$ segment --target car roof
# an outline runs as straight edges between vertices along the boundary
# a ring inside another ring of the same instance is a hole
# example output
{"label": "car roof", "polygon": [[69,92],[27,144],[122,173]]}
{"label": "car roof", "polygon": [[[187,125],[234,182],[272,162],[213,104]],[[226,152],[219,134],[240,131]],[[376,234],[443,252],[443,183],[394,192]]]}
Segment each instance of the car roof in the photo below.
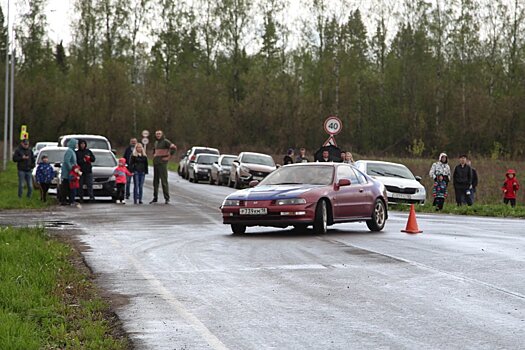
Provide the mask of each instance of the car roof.
{"label": "car roof", "polygon": [[273,159],[274,158],[270,156],[270,155],[262,153],[252,152],[241,152],[239,155],[239,156],[244,155],[260,155],[269,157]]}
{"label": "car roof", "polygon": [[400,163],[388,162],[384,161],[370,160],[360,160],[355,163],[361,163],[365,164],[370,163],[384,164],[389,165],[401,166],[406,167],[406,165]]}
{"label": "car roof", "polygon": [[199,149],[209,149],[218,151],[218,149],[216,148],[211,147],[199,146],[194,146],[190,149],[192,150]]}
{"label": "car roof", "polygon": [[40,150],[40,152],[45,151],[50,151],[63,150],[67,150],[68,148],[69,147],[57,146],[46,146]]}
{"label": "car roof", "polygon": [[227,154],[223,154],[219,156],[221,157],[219,158],[232,157],[232,158],[236,158],[239,156],[237,155]]}
{"label": "car roof", "polygon": [[206,153],[200,153],[195,156],[198,158],[201,156],[212,156],[219,157],[219,155],[218,154]]}
{"label": "car roof", "polygon": [[99,139],[108,141],[108,139],[104,136],[100,135],[86,134],[66,134],[68,135],[64,135],[60,136],[60,139],[67,138],[77,138],[84,139],[88,138],[95,139]]}

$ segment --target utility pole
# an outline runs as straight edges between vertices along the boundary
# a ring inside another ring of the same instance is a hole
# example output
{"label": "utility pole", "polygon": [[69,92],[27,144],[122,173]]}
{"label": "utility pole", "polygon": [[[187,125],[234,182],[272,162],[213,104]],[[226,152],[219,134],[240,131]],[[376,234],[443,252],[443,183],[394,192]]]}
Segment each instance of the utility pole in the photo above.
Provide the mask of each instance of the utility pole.
{"label": "utility pole", "polygon": [[14,87],[15,79],[15,71],[16,55],[14,47],[14,42],[13,44],[13,48],[11,56],[11,73],[10,80],[11,84],[10,107],[10,111],[9,134],[9,155],[13,155],[13,147],[14,141],[13,137],[14,119],[14,103],[15,85]]}
{"label": "utility pole", "polygon": [[4,172],[7,168],[8,134],[8,119],[9,105],[8,107],[9,99],[9,39],[9,28],[10,6],[10,1],[8,0],[7,7],[7,33],[6,44],[5,51],[6,49],[5,62],[5,104],[4,127],[4,133],[3,156],[3,168]]}

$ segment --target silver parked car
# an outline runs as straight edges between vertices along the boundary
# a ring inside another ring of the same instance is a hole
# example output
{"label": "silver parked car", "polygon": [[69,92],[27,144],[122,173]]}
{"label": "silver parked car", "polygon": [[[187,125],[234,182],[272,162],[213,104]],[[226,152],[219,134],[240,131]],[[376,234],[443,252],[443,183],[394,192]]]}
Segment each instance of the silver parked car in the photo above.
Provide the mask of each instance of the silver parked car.
{"label": "silver parked car", "polygon": [[233,162],[237,157],[236,155],[223,154],[219,157],[218,161],[213,164],[211,170],[209,182],[211,184],[215,184],[219,185],[225,184],[228,182],[230,174],[231,166]]}
{"label": "silver parked car", "polygon": [[193,162],[195,162],[197,155],[203,153],[219,155],[220,154],[218,149],[198,146],[194,146],[188,150],[183,158],[179,164],[179,174],[186,179],[189,179],[189,169]]}
{"label": "silver parked car", "polygon": [[243,185],[247,185],[251,180],[261,180],[263,179],[272,172],[276,170],[276,165],[273,159],[270,155],[260,153],[248,152],[243,152],[232,162],[228,186],[240,189]]}
{"label": "silver parked car", "polygon": [[[50,187],[49,194],[55,194],[57,186],[59,183],[59,178],[58,176],[61,164],[63,160],[67,147],[47,146],[40,150],[38,155],[36,158],[36,163],[37,165],[42,162],[42,157],[47,156],[48,158],[48,163],[52,165],[55,171],[55,176],[52,181]],[[37,166],[32,170],[32,174],[33,184],[36,189],[37,188],[36,179],[36,172]]]}
{"label": "silver parked car", "polygon": [[197,183],[201,180],[209,180],[211,169],[213,164],[218,161],[219,156],[215,154],[202,153],[197,155],[195,161],[190,163],[188,171],[189,173],[189,181]]}
{"label": "silver parked car", "polygon": [[361,160],[356,162],[355,166],[360,170],[384,184],[386,189],[389,203],[415,203],[424,204],[426,197],[426,191],[424,186],[420,183],[421,177],[417,177],[403,164],[379,161]]}

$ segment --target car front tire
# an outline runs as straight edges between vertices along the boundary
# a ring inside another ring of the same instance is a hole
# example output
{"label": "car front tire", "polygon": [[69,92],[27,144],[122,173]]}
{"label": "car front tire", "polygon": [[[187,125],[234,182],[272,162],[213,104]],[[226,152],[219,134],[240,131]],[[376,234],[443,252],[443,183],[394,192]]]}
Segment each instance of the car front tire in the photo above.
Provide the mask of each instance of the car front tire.
{"label": "car front tire", "polygon": [[328,212],[327,205],[325,200],[320,200],[317,205],[315,213],[315,217],[313,226],[314,230],[315,233],[319,235],[323,235],[327,233],[328,219]]}
{"label": "car front tire", "polygon": [[387,214],[386,209],[384,202],[380,199],[376,199],[371,219],[366,221],[367,226],[370,231],[376,232],[380,231],[384,228],[386,221]]}
{"label": "car front tire", "polygon": [[246,231],[246,225],[234,224],[231,225],[232,233],[235,235],[240,235],[245,233]]}

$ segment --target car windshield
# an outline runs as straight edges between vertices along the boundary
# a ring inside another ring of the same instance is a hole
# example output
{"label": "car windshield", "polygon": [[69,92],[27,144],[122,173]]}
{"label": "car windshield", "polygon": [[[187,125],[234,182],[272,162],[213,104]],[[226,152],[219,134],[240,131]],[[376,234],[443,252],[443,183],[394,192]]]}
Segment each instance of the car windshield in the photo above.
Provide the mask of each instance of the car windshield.
{"label": "car windshield", "polygon": [[403,165],[388,164],[378,163],[367,163],[367,174],[372,176],[376,176],[393,177],[407,179],[415,179],[413,175],[408,168]]}
{"label": "car windshield", "polygon": [[275,185],[298,184],[325,185],[329,185],[333,183],[334,166],[319,166],[289,166],[280,168],[266,177],[259,185]]}
{"label": "car windshield", "polygon": [[96,157],[94,164],[93,162],[93,166],[98,167],[116,167],[117,165],[117,161],[113,154],[108,152],[98,152],[94,151],[95,159]]}
{"label": "car windshield", "polygon": [[236,158],[237,157],[224,157],[221,162],[221,165],[226,166],[230,166]]}
{"label": "car windshield", "polygon": [[200,164],[206,164],[210,165],[217,161],[218,161],[218,156],[214,155],[207,155],[203,154],[198,156],[197,163]]}
{"label": "car windshield", "polygon": [[48,163],[54,164],[55,163],[60,163],[62,162],[64,157],[65,149],[58,149],[56,150],[44,150],[40,152],[38,156],[37,163],[39,163],[42,161],[42,157],[47,156],[48,158]]}
{"label": "car windshield", "polygon": [[55,145],[56,147],[57,143],[40,143],[40,142],[36,144],[35,149],[38,151],[45,147],[53,145]]}
{"label": "car windshield", "polygon": [[201,153],[214,154],[219,154],[218,150],[210,149],[196,149],[195,148],[194,155],[203,154]]}
{"label": "car windshield", "polygon": [[[85,140],[87,143],[87,148],[90,149],[99,149],[110,150],[110,148],[108,144],[109,143],[102,139],[94,139],[86,138],[82,140]],[[66,139],[63,143],[63,145],[67,145],[70,139]]]}
{"label": "car windshield", "polygon": [[272,167],[276,165],[275,164],[273,160],[274,159],[269,156],[263,155],[250,154],[246,154],[242,156],[241,162],[244,163],[258,164]]}

